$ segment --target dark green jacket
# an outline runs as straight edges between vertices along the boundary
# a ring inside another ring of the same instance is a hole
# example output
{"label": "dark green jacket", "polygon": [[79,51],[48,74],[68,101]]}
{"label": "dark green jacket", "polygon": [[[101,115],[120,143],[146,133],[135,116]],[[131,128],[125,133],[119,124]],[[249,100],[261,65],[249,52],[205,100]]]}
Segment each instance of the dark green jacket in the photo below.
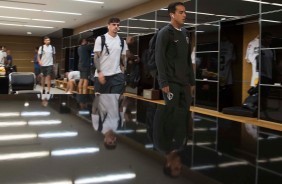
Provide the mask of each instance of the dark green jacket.
{"label": "dark green jacket", "polygon": [[155,56],[158,73],[158,77],[159,83],[161,88],[168,86],[168,82],[176,83],[182,85],[188,85],[195,86],[195,80],[194,73],[192,65],[188,42],[188,37],[181,31],[177,30],[170,24],[160,30],[157,36],[156,45],[156,51]]}

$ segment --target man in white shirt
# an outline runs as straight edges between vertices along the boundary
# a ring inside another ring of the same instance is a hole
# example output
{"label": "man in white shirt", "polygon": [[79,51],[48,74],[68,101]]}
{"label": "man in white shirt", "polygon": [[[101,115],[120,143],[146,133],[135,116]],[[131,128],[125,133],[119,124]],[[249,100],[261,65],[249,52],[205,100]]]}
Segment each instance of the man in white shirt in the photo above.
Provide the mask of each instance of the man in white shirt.
{"label": "man in white shirt", "polygon": [[66,73],[66,75],[68,79],[68,81],[66,91],[67,94],[72,94],[72,92],[74,88],[75,83],[78,83],[80,79],[80,71],[73,71]]}
{"label": "man in white shirt", "polygon": [[7,55],[3,48],[5,47],[1,46],[0,47],[0,65],[4,66],[5,64],[5,62]]}
{"label": "man in white shirt", "polygon": [[115,149],[117,145],[116,131],[122,127],[123,123],[123,114],[120,107],[120,95],[118,94],[100,94],[95,97],[92,107],[92,113],[91,115],[92,119],[92,123],[94,130],[101,132],[104,136],[104,146],[108,149]]}
{"label": "man in white shirt", "polygon": [[[43,91],[42,92],[44,95],[45,91],[45,82],[47,81],[47,90],[48,88],[47,94],[51,93],[50,92],[51,84],[51,76],[53,73],[53,67],[55,51],[55,47],[54,47],[49,43],[51,42],[49,37],[44,37],[44,45],[39,47],[38,54],[38,61],[41,67],[41,71],[43,75],[42,78],[41,83]],[[46,78],[46,81],[45,80]]]}
{"label": "man in white shirt", "polygon": [[[119,18],[110,18],[108,22],[108,32],[104,35],[98,37],[95,42],[94,53],[94,60],[96,68],[95,77],[95,91],[99,93],[109,93],[120,94],[123,92],[125,85],[125,78],[123,73],[120,67],[125,67],[126,59],[126,52],[128,49],[126,42],[118,36],[117,32],[119,31],[119,25],[120,21]],[[104,44],[102,43],[104,39]],[[120,61],[122,58],[122,62]]]}

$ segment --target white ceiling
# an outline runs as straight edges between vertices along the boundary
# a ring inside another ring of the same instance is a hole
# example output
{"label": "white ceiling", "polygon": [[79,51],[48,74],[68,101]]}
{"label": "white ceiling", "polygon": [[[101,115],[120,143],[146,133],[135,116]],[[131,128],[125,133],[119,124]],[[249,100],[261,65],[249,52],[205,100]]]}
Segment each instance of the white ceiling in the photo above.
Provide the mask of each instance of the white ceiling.
{"label": "white ceiling", "polygon": [[[0,0],[0,35],[27,35],[27,32],[32,32],[32,36],[43,36],[54,32],[63,28],[75,28],[85,24],[102,18],[129,8],[144,3],[150,0],[97,0],[105,2],[102,4],[98,4],[74,1],[72,0],[6,0]],[[33,9],[40,10],[44,10],[42,11],[35,11],[15,10],[11,9],[1,8],[2,6],[15,7]],[[71,15],[42,12],[45,10],[52,11],[68,12],[79,13],[83,15]],[[37,28],[31,27],[19,26],[3,25],[5,24],[30,25],[39,26],[43,26],[52,27],[54,28]],[[43,19],[52,20],[63,21],[66,23],[36,21],[31,19]],[[14,17],[27,18],[29,19],[24,19],[6,18],[4,17]]]}

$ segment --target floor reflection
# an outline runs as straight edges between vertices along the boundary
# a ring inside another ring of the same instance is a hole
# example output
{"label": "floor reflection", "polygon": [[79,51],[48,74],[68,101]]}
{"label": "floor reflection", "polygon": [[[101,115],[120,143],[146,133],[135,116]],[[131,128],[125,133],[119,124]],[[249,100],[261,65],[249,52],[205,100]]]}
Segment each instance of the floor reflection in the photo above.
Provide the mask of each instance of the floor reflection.
{"label": "floor reflection", "polygon": [[[122,134],[126,136],[132,133],[139,135],[146,135],[147,131],[146,126],[137,123],[136,116],[136,111],[126,110],[130,103],[125,103],[125,99],[111,96],[98,97],[93,96],[63,95],[55,95],[49,99],[47,105],[42,103],[42,98],[35,96],[23,95],[2,95],[0,98],[0,170],[1,174],[0,181],[1,184],[44,183],[60,184],[107,183],[194,183],[184,176],[179,177],[175,180],[164,176],[162,172],[162,163],[158,160],[152,158],[144,153],[145,147],[153,148],[149,141],[144,145],[143,150],[133,148],[122,139],[118,139],[118,146],[113,150],[109,150],[105,148],[103,130],[111,129],[117,134]],[[111,122],[115,122],[119,120],[123,122],[122,126],[112,127],[105,124],[99,133],[99,124],[97,129],[93,128],[92,120],[92,116],[95,112],[95,100],[102,102],[103,97],[105,103],[114,102],[116,107],[109,103],[107,107],[101,104],[98,109],[102,119]]]}
{"label": "floor reflection", "polygon": [[[259,128],[253,125],[243,124],[203,115],[195,113],[192,117],[193,121],[186,117],[183,111],[168,109],[164,106],[119,95],[55,95],[48,100],[47,106],[43,105],[41,99],[36,96],[0,96],[0,163],[0,171],[5,174],[0,176],[0,183],[82,183],[107,183],[111,181],[115,183],[188,183],[195,179],[190,175],[186,178],[186,173],[198,173],[196,183],[237,183],[255,184],[282,183],[281,162],[282,153],[280,148],[282,144],[282,132]],[[117,143],[115,149],[108,150],[105,144],[108,131],[114,133],[109,136],[109,144]],[[182,170],[181,176],[177,178],[166,177],[165,172],[178,172]],[[170,171],[166,170],[163,164],[163,160],[168,160],[173,167]]]}

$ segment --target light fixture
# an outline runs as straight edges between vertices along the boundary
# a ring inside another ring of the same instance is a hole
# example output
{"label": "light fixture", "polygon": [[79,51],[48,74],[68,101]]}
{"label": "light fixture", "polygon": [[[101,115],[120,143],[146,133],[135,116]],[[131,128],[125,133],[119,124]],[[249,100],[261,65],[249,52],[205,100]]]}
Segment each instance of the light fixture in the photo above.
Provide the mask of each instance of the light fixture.
{"label": "light fixture", "polygon": [[9,121],[6,122],[2,121],[1,123],[0,121],[0,127],[14,127],[23,126],[27,125],[27,122],[23,121],[15,121],[7,122]]}
{"label": "light fixture", "polygon": [[129,134],[134,133],[134,130],[116,130],[115,133],[120,134]]}
{"label": "light fixture", "polygon": [[[29,105],[28,101],[27,103],[26,101],[24,104],[24,107],[28,107]],[[27,33],[28,35],[28,32]]]}
{"label": "light fixture", "polygon": [[55,150],[51,152],[51,155],[54,156],[61,156],[76,155],[85,154],[89,154],[97,152],[99,152],[99,148],[91,147],[89,148],[79,148],[69,149]]}
{"label": "light fixture", "polygon": [[49,125],[57,125],[62,123],[62,121],[60,120],[30,120],[32,121],[28,121],[28,125],[32,126],[36,126]]}
{"label": "light fixture", "polygon": [[147,133],[147,129],[137,129],[136,132],[139,133]]}
{"label": "light fixture", "polygon": [[34,19],[30,18],[18,17],[4,16],[0,16],[0,18],[10,19],[25,20],[39,21],[46,22],[50,22],[61,23],[65,23],[65,21],[54,20],[40,19]]}
{"label": "light fixture", "polygon": [[22,8],[18,7],[14,7],[4,6],[0,6],[0,8],[7,9],[19,10],[30,11],[39,12],[42,10],[34,9]]}
{"label": "light fixture", "polygon": [[70,137],[74,137],[78,135],[78,132],[49,132],[47,133],[41,133],[37,136],[40,138],[59,138]]}
{"label": "light fixture", "polygon": [[16,153],[0,154],[0,161],[13,160],[27,159],[32,158],[38,158],[45,157],[49,156],[49,151],[41,151],[37,152],[32,152]]}
{"label": "light fixture", "polygon": [[201,170],[214,168],[217,166],[213,165],[204,165],[200,166],[195,166],[191,167],[191,170]]}
{"label": "light fixture", "polygon": [[0,18],[13,19],[26,20],[31,20],[29,18],[17,17],[4,16],[0,16]]}
{"label": "light fixture", "polygon": [[19,134],[17,135],[0,135],[0,141],[6,141],[19,140],[28,139],[32,139],[37,138],[37,134]]}
{"label": "light fixture", "polygon": [[80,179],[75,180],[74,184],[83,184],[98,183],[111,182],[115,182],[119,181],[132,179],[136,178],[136,174],[134,173],[127,173],[123,174],[115,174],[102,176],[92,177]]}
{"label": "light fixture", "polygon": [[244,1],[251,2],[265,4],[271,4],[271,3],[257,0],[241,0]]}
{"label": "light fixture", "polygon": [[154,144],[146,144],[145,147],[147,149],[153,149],[154,148]]}
{"label": "light fixture", "polygon": [[271,20],[261,19],[261,21],[266,22],[279,23],[281,23],[281,21],[277,21]]}
{"label": "light fixture", "polygon": [[25,117],[36,116],[49,116],[51,113],[47,111],[39,111],[29,112],[25,111],[21,113],[21,116]]}
{"label": "light fixture", "polygon": [[[5,113],[0,113],[0,117],[15,117],[20,116],[20,113],[16,112],[3,112]],[[1,22],[0,25],[2,24]]]}
{"label": "light fixture", "polygon": [[32,35],[32,32],[27,32],[28,35]]}
{"label": "light fixture", "polygon": [[87,110],[79,110],[78,113],[80,115],[89,115],[91,113]]}
{"label": "light fixture", "polygon": [[53,181],[43,182],[29,183],[32,184],[73,184],[73,182],[71,181],[66,180],[64,181]]}
{"label": "light fixture", "polygon": [[40,28],[42,28],[51,29],[55,27],[43,26],[29,25],[22,25],[25,27]]}
{"label": "light fixture", "polygon": [[248,162],[246,161],[237,161],[233,162],[228,162],[220,164],[218,164],[218,167],[224,168],[225,167],[237,166],[242,165],[248,165]]}
{"label": "light fixture", "polygon": [[40,28],[51,29],[55,27],[52,27],[40,26],[28,25],[14,24],[0,23],[0,25],[10,26],[23,27],[31,27]]}
{"label": "light fixture", "polygon": [[21,10],[28,11],[39,12],[54,13],[64,14],[75,15],[83,15],[80,13],[64,12],[56,11],[47,10],[31,9],[26,8],[14,7],[4,6],[0,6],[0,8],[6,9]]}
{"label": "light fixture", "polygon": [[103,4],[105,3],[100,1],[86,0],[72,0],[74,1],[83,2],[92,3],[99,4]]}
{"label": "light fixture", "polygon": [[43,10],[42,12],[50,13],[61,14],[75,15],[83,15],[80,13],[64,12],[56,11]]}
{"label": "light fixture", "polygon": [[65,23],[65,21],[54,20],[40,19],[32,19],[30,20],[37,21],[49,22],[60,23]]}

